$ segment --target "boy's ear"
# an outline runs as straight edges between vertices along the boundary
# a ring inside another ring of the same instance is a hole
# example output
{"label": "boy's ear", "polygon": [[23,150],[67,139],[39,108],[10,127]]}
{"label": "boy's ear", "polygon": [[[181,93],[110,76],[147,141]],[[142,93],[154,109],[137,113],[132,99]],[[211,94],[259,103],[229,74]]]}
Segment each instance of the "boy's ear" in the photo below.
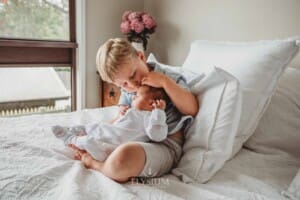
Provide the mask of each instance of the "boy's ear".
{"label": "boy's ear", "polygon": [[137,54],[140,59],[145,62],[146,62],[146,58],[143,52],[139,51],[137,51]]}

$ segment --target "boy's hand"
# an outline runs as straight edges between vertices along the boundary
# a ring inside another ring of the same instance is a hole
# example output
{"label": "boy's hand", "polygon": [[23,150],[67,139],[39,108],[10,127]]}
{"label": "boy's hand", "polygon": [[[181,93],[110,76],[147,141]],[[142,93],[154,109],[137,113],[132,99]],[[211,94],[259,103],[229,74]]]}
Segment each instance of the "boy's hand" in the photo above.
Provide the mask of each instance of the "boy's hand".
{"label": "boy's hand", "polygon": [[156,100],[154,100],[152,104],[153,108],[160,109],[164,110],[166,107],[166,102],[164,100],[160,99]]}
{"label": "boy's hand", "polygon": [[168,77],[161,73],[152,71],[148,73],[146,77],[143,78],[141,83],[143,84],[141,85],[147,85],[158,88],[163,88],[164,82]]}

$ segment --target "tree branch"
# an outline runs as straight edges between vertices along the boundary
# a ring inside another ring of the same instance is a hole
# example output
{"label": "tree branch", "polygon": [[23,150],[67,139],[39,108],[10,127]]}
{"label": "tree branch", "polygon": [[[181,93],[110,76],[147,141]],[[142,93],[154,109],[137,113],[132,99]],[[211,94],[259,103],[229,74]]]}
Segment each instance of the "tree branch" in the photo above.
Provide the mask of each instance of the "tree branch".
{"label": "tree branch", "polygon": [[57,9],[62,12],[66,14],[68,14],[69,13],[67,9],[66,11],[64,8],[57,6],[57,5],[47,1],[48,0],[42,0],[44,3],[49,5],[55,8],[56,9]]}

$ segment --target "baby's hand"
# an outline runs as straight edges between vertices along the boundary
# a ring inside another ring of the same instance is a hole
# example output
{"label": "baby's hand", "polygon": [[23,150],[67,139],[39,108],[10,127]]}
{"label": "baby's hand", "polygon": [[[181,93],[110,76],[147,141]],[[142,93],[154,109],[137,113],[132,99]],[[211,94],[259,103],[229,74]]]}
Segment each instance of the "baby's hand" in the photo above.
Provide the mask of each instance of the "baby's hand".
{"label": "baby's hand", "polygon": [[153,108],[160,109],[164,110],[166,107],[166,102],[165,101],[161,99],[156,99],[158,100],[154,100],[152,104]]}
{"label": "baby's hand", "polygon": [[129,106],[127,105],[119,105],[119,116],[124,115],[125,115],[125,114],[129,108]]}
{"label": "baby's hand", "polygon": [[119,112],[115,118],[109,121],[110,124],[112,124],[122,116],[126,114],[127,111],[130,107],[127,105],[119,105]]}

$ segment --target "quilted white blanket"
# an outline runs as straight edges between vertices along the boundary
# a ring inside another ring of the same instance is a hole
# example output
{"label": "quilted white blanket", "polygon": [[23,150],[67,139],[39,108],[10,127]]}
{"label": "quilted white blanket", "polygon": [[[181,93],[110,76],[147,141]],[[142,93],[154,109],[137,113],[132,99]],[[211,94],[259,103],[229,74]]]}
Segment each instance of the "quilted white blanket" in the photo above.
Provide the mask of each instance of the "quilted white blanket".
{"label": "quilted white blanket", "polygon": [[300,163],[288,157],[282,157],[259,155],[244,149],[232,160],[207,184],[184,184],[173,175],[169,174],[161,178],[149,179],[147,183],[140,183],[133,181],[124,184],[120,184],[111,180],[95,170],[88,170],[78,161],[72,159],[72,152],[53,136],[50,127],[57,124],[66,125],[84,124],[112,118],[116,112],[116,106],[107,108],[84,110],[72,113],[39,115],[14,118],[0,118],[0,199],[50,199],[60,200],[70,199],[74,200],[87,199],[199,199],[285,199],[281,194],[289,185],[298,170]]}

